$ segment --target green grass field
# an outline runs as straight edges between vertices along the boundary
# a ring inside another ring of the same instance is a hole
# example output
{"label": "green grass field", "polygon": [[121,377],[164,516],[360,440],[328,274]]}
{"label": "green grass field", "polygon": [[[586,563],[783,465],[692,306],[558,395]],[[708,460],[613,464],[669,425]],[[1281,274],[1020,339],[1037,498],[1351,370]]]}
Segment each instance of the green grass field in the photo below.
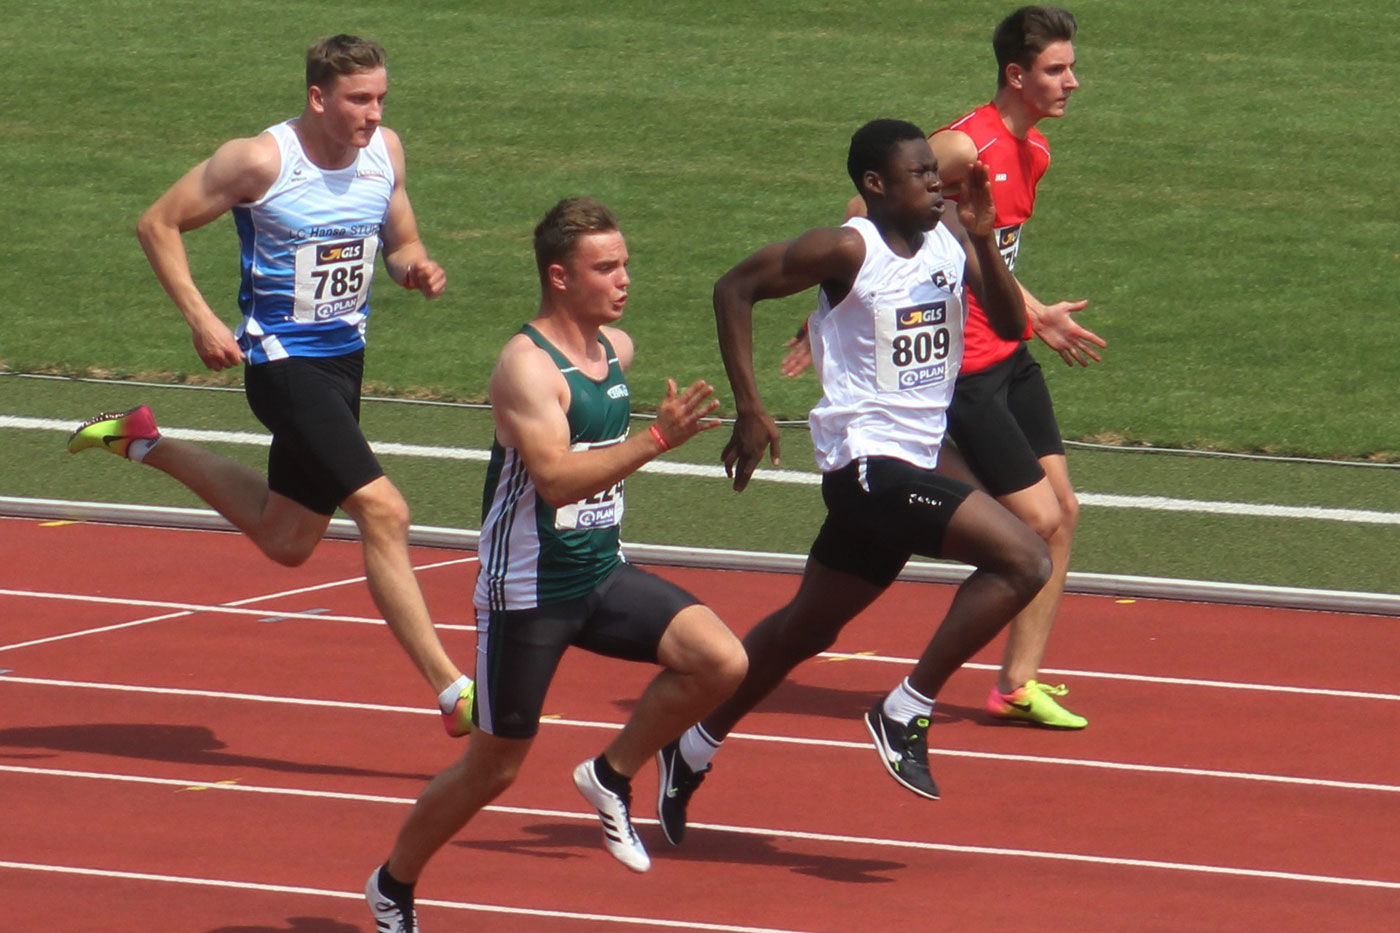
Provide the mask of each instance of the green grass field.
{"label": "green grass field", "polygon": [[[902,116],[930,129],[988,99],[994,89],[989,30],[1012,5],[794,2],[419,2],[352,9],[324,2],[253,2],[223,7],[164,0],[19,4],[0,19],[11,93],[0,112],[0,174],[4,174],[9,261],[0,268],[0,365],[16,372],[99,373],[172,381],[205,380],[183,324],[150,273],[131,230],[142,208],[219,143],[300,111],[302,52],[315,36],[344,30],[378,37],[390,51],[391,92],[386,119],[406,140],[410,189],[426,242],[450,273],[449,294],[429,304],[380,280],[367,367],[376,392],[480,400],[498,346],[534,309],[537,292],[528,232],[561,195],[595,194],[619,211],[633,256],[634,397],[643,409],[668,376],[722,380],[708,295],[716,277],[758,245],[842,219],[845,147],[853,128],[873,116]],[[1043,299],[1090,298],[1083,322],[1110,341],[1105,362],[1080,372],[1042,352],[1067,438],[1389,461],[1399,461],[1400,308],[1400,165],[1387,156],[1400,144],[1388,83],[1372,77],[1391,64],[1400,8],[1374,0],[1340,0],[1324,9],[1288,0],[1229,6],[1196,0],[1151,7],[1117,0],[1076,4],[1081,87],[1065,119],[1043,127],[1056,152],[1021,254],[1020,277]],[[1394,528],[1085,509],[1075,569],[1396,592]],[[1191,458],[1075,451],[1071,463],[1082,490],[1397,510],[1394,470],[1225,463]],[[820,515],[814,489],[759,487],[737,498],[716,482],[637,477],[627,528],[631,539],[802,551]],[[183,491],[123,465],[54,458],[55,435],[7,430],[0,494],[179,501]],[[818,393],[811,375],[788,382],[776,373],[783,342],[812,301],[804,296],[759,307],[757,364],[773,412],[800,419]],[[478,517],[479,475],[391,462],[422,522],[471,525]],[[198,282],[232,322],[237,253],[231,221],[223,219],[186,237]],[[78,419],[106,388],[22,383],[0,379],[0,414]],[[195,393],[173,413],[180,426],[249,424],[239,399]],[[419,430],[414,419],[378,417],[372,405],[366,419],[375,440]],[[454,443],[455,426],[426,425],[417,443]],[[810,468],[799,429],[793,431],[785,466]],[[712,462],[718,440],[685,454]]]}

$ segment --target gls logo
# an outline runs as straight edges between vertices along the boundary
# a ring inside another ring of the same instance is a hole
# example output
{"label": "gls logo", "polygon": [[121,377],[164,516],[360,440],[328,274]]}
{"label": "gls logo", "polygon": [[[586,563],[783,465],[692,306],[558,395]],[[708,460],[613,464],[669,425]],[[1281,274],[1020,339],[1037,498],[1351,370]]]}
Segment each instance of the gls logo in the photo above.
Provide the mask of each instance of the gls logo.
{"label": "gls logo", "polygon": [[362,259],[364,255],[364,245],[362,241],[355,241],[351,240],[319,245],[316,252],[316,264],[356,261]]}
{"label": "gls logo", "polygon": [[902,330],[942,324],[946,322],[946,302],[940,301],[917,305],[910,308],[898,309],[896,325],[897,329]]}

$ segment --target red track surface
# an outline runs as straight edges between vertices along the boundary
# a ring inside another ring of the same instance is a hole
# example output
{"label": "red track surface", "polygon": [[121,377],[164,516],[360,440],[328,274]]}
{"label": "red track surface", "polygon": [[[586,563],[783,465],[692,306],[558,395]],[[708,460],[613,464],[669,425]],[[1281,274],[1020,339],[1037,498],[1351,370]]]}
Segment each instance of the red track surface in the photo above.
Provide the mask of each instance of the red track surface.
{"label": "red track surface", "polygon": [[[598,824],[571,787],[571,767],[604,745],[651,671],[578,653],[567,657],[545,707],[550,714],[519,782],[439,855],[420,884],[420,918],[429,932],[700,929],[816,931],[1016,929],[1034,923],[1065,930],[1391,930],[1400,914],[1400,696],[1383,693],[1400,650],[1400,622],[1380,618],[1069,596],[1047,664],[1072,670],[1072,708],[1091,717],[1091,728],[1072,735],[990,723],[980,711],[999,644],[957,675],[940,699],[930,740],[943,801],[923,801],[892,783],[869,748],[860,715],[902,675],[941,614],[950,589],[901,583],[845,632],[835,651],[863,656],[814,660],[739,727],[692,806],[692,830],[683,848],[669,848],[653,821],[655,780],[650,768],[637,777],[634,810],[655,865],[644,877],[631,874],[602,850]],[[306,567],[280,570],[236,535],[0,519],[0,842],[0,929],[7,931],[201,931],[205,933],[342,933],[373,929],[358,891],[426,781],[461,749],[442,734],[427,691],[381,623],[278,616],[307,612],[374,619],[354,543],[326,542]],[[795,588],[794,576],[664,569],[742,632]],[[469,626],[474,563],[460,551],[416,550],[425,594],[440,625]],[[460,665],[472,664],[475,635],[448,627],[443,638]]]}

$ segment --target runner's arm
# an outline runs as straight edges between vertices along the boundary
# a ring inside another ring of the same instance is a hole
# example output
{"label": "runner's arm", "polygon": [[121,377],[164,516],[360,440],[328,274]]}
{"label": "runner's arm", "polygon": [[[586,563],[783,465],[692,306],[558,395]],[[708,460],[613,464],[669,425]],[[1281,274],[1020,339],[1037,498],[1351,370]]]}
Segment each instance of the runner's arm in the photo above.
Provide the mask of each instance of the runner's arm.
{"label": "runner's arm", "polygon": [[379,131],[383,134],[395,175],[388,212],[380,235],[385,245],[384,258],[385,267],[392,279],[406,289],[419,290],[428,300],[440,296],[446,288],[446,274],[442,267],[430,258],[426,247],[420,237],[415,214],[406,189],[406,161],[403,146],[397,134],[382,125]]}
{"label": "runner's arm", "polygon": [[256,200],[266,192],[275,179],[280,167],[280,155],[271,136],[234,139],[223,144],[211,157],[190,169],[144,212],[137,225],[137,236],[154,272],[191,329],[196,352],[207,367],[216,371],[241,363],[244,359],[230,328],[214,312],[194,282],[181,234],[205,225],[239,204]]}
{"label": "runner's arm", "polygon": [[550,357],[522,334],[509,340],[491,377],[490,390],[497,437],[502,444],[517,449],[539,493],[550,506],[562,507],[608,489],[666,450],[680,445],[697,433],[719,426],[719,420],[706,418],[717,406],[711,386],[699,380],[681,393],[670,379],[666,396],[658,408],[655,433],[650,429],[632,434],[620,443],[586,450],[571,450],[567,413],[568,385]]}

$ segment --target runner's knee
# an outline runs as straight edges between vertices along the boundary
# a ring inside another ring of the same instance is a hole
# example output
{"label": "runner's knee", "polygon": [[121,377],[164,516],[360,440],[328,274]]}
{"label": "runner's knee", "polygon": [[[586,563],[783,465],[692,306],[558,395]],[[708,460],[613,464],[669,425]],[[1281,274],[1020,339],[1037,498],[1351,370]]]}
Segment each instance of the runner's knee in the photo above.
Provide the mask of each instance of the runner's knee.
{"label": "runner's knee", "polygon": [[395,537],[406,537],[411,523],[411,514],[407,502],[393,485],[385,481],[371,484],[353,493],[342,505],[355,521],[362,533],[377,533],[391,535]]}

